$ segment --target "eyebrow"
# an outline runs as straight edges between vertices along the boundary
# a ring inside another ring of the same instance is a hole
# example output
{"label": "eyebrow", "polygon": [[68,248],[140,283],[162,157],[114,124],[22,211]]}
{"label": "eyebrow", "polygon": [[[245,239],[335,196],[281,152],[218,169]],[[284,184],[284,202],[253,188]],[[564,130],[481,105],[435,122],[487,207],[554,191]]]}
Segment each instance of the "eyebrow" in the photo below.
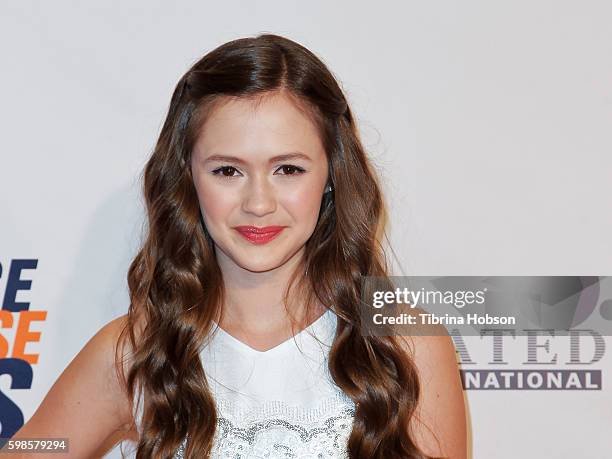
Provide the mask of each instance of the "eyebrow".
{"label": "eyebrow", "polygon": [[[303,159],[309,161],[312,159],[305,154],[300,152],[292,152],[275,156],[269,159],[268,163],[298,159]],[[233,156],[214,154],[204,160],[204,162],[218,161],[221,162],[229,162],[244,165],[248,162],[238,157]]]}

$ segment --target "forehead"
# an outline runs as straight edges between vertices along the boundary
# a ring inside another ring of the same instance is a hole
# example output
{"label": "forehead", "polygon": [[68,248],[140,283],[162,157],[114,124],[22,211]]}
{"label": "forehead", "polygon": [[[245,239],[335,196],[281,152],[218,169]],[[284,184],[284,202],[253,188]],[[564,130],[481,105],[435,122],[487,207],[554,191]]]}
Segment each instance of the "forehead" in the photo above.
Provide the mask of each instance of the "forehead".
{"label": "forehead", "polygon": [[256,156],[272,156],[289,151],[301,151],[315,159],[325,153],[318,129],[314,121],[306,109],[293,98],[281,91],[254,98],[235,98],[225,97],[215,103],[199,133],[194,149],[194,154],[205,157],[215,154],[229,154],[247,157]]}

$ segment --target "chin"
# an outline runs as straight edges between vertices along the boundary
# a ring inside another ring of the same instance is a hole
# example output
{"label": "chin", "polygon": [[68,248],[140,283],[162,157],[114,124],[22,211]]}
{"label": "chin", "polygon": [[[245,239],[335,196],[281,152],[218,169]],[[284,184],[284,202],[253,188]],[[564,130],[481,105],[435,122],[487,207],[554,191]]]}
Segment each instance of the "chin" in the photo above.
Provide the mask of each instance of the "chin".
{"label": "chin", "polygon": [[254,245],[239,239],[238,242],[234,239],[228,241],[224,248],[221,246],[217,247],[236,265],[245,270],[256,273],[265,272],[278,268],[291,260],[304,244],[299,241],[272,241],[268,244]]}
{"label": "chin", "polygon": [[236,263],[242,268],[251,272],[256,273],[266,272],[274,269],[279,267],[283,263],[277,262],[273,262],[269,260],[263,260],[260,262],[254,262],[253,260],[249,260],[242,263]]}
{"label": "chin", "polygon": [[236,256],[232,257],[235,263],[244,269],[253,272],[266,272],[280,267],[289,262],[295,253],[293,250],[289,250],[285,247],[276,247],[266,253],[262,251],[257,253],[261,248],[252,251],[246,250],[239,250],[235,252]]}

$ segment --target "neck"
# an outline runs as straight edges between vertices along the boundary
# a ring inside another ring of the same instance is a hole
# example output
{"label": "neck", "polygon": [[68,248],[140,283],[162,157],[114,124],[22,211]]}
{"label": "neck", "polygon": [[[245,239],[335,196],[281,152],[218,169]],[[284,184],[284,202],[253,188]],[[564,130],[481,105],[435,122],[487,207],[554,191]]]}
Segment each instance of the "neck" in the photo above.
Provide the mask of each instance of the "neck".
{"label": "neck", "polygon": [[[225,290],[225,298],[220,325],[226,329],[238,329],[259,334],[273,333],[289,329],[294,320],[303,327],[312,322],[312,317],[307,317],[307,309],[303,302],[298,299],[304,297],[293,293],[288,297],[289,303],[285,305],[283,300],[290,278],[294,271],[300,269],[303,252],[301,251],[277,268],[262,272],[255,272],[242,268],[218,251],[218,261],[222,273]],[[318,308],[314,317],[321,315]]]}

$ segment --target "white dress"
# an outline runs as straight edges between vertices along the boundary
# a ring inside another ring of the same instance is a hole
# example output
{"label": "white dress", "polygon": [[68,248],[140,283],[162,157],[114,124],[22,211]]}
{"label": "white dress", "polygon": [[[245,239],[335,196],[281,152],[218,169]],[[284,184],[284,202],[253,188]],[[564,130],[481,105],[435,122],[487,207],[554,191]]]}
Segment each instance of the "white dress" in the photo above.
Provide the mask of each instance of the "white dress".
{"label": "white dress", "polygon": [[[328,354],[334,336],[337,317],[333,311],[329,310],[304,330],[268,351],[258,351],[245,344],[214,324],[210,343],[201,350],[202,363],[217,407],[218,419],[211,459],[285,458],[318,459],[347,458],[346,444],[352,428],[355,410],[355,404],[332,380],[327,367]],[[175,458],[183,459],[184,442],[176,453]]]}

